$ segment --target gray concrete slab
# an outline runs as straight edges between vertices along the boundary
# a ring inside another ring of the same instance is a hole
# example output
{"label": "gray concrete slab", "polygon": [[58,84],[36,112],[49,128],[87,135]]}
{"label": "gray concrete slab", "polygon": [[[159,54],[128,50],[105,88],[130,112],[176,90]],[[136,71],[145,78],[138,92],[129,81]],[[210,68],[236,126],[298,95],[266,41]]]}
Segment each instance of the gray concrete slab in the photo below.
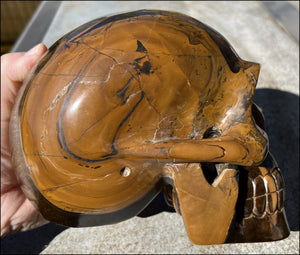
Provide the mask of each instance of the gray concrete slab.
{"label": "gray concrete slab", "polygon": [[[177,11],[190,15],[212,27],[219,32],[230,42],[242,59],[261,63],[261,70],[258,84],[254,99],[257,104],[263,108],[267,123],[267,130],[270,140],[270,149],[276,158],[282,170],[286,185],[286,211],[291,230],[291,235],[282,241],[263,243],[233,244],[202,246],[193,245],[188,239],[182,219],[178,214],[165,212],[148,218],[142,218],[136,217],[114,225],[86,228],[63,228],[54,224],[47,225],[39,229],[7,237],[3,240],[1,251],[26,251],[30,252],[30,248],[43,254],[72,253],[175,253],[227,253],[288,254],[299,253],[299,45],[289,33],[281,27],[268,10],[259,2],[235,2],[225,1],[221,2],[207,1],[192,2],[186,1],[168,1],[164,2],[132,1],[87,2],[67,1],[62,3],[43,40],[46,45],[50,46],[63,35],[72,29],[92,19],[120,12],[142,9],[160,9]],[[28,240],[21,246],[17,246],[22,240]]]}
{"label": "gray concrete slab", "polygon": [[27,51],[33,47],[37,44],[41,42],[53,19],[61,3],[61,1],[42,1],[28,23],[24,29],[22,33],[14,44],[10,52],[20,52]]}

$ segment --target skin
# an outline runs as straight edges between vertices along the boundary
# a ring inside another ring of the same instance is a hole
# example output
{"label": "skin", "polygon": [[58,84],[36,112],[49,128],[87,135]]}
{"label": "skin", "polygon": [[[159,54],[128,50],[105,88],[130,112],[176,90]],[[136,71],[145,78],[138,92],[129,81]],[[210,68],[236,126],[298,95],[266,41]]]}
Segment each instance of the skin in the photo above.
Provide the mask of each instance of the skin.
{"label": "skin", "polygon": [[47,50],[46,46],[43,44],[39,44],[27,52],[8,53],[1,56],[1,237],[20,231],[26,231],[37,227],[47,223],[33,205],[26,197],[22,191],[18,182],[12,165],[11,154],[9,143],[9,123],[13,106],[15,102],[16,96],[21,86],[23,81],[33,67]]}

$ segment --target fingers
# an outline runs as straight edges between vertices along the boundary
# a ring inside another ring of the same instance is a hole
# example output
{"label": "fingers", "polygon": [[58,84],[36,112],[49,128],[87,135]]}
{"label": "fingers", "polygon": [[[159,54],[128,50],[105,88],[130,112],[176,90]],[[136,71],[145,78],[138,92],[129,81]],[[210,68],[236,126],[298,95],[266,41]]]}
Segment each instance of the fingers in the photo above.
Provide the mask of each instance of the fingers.
{"label": "fingers", "polygon": [[48,221],[43,218],[33,205],[24,195],[20,188],[16,188],[6,193],[1,196],[1,237],[21,231],[25,231],[30,230],[48,223]]}

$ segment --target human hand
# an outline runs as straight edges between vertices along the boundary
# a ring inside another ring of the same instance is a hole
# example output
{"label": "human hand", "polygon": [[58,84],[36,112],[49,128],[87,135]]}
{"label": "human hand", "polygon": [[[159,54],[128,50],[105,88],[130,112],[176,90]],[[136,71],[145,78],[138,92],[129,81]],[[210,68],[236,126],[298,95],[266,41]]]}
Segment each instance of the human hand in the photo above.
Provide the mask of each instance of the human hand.
{"label": "human hand", "polygon": [[39,58],[48,50],[44,44],[40,44],[25,53],[26,52],[9,53],[1,56],[1,237],[16,232],[29,230],[47,223],[22,191],[12,166],[11,153],[9,142],[9,123],[13,106],[18,92],[21,86],[23,81],[31,69],[37,62]]}

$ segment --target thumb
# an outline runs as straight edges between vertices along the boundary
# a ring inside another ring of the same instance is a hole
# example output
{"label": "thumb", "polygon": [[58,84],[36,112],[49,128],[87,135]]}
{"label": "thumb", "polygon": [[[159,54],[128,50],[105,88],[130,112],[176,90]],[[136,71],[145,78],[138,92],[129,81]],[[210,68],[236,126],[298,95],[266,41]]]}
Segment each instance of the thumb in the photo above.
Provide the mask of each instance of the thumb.
{"label": "thumb", "polygon": [[9,53],[1,56],[1,120],[8,118],[17,93],[23,81],[31,69],[37,62],[39,59],[47,50],[46,46],[43,44],[39,44],[26,53],[24,52]]}
{"label": "thumb", "polygon": [[1,149],[8,149],[8,136],[9,122],[11,113],[15,100],[18,91],[21,86],[23,81],[28,74],[32,67],[37,63],[40,58],[47,50],[46,46],[43,44],[39,44],[26,53],[24,52],[9,53],[1,56]]}
{"label": "thumb", "polygon": [[39,59],[47,50],[46,46],[42,43],[37,45],[27,52],[26,53],[22,52],[12,53],[4,55],[1,58],[1,63],[2,67],[1,74],[3,70],[9,80],[14,83],[23,81],[31,69]]}

